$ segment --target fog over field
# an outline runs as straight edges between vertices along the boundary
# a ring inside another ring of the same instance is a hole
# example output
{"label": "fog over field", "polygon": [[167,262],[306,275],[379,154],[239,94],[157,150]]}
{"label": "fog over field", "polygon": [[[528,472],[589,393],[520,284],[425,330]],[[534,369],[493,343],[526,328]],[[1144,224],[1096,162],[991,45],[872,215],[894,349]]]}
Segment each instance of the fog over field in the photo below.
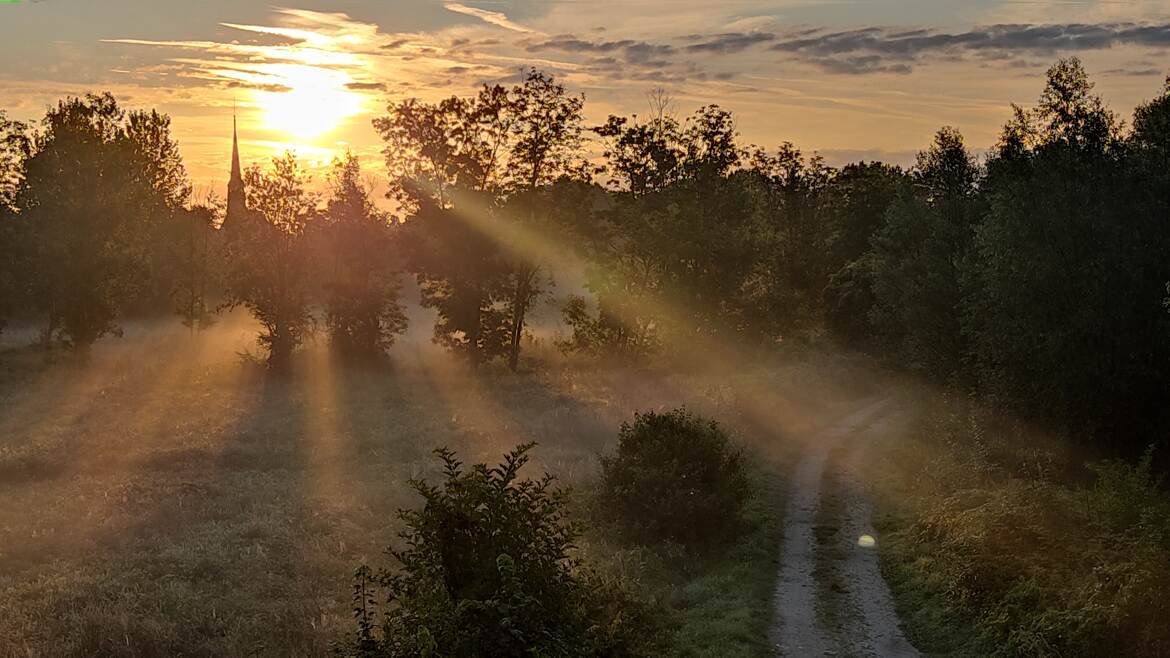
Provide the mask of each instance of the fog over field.
{"label": "fog over field", "polygon": [[1170,657],[1170,70],[1170,8],[1158,2],[949,0],[921,3],[502,0],[301,3],[0,0],[0,280],[0,658],[306,657],[369,658]]}

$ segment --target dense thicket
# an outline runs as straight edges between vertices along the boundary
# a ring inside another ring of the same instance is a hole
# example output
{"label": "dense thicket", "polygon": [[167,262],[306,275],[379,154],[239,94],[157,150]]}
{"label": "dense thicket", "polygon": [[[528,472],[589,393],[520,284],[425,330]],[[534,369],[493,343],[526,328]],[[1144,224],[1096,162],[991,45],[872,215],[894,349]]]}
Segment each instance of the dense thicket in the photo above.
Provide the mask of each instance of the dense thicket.
{"label": "dense thicket", "polygon": [[108,95],[65,99],[34,128],[0,118],[0,314],[42,318],[46,333],[82,348],[116,327],[121,314],[166,306],[197,327],[217,301],[246,305],[263,324],[262,342],[274,364],[284,363],[321,316],[335,345],[349,352],[383,352],[405,325],[396,294],[399,269],[415,276],[423,305],[436,309],[435,339],[476,366],[497,358],[518,368],[530,314],[550,289],[552,266],[572,252],[586,260],[585,293],[564,296],[562,349],[629,358],[660,352],[680,356],[715,345],[832,339],[1048,423],[1087,441],[1127,449],[1146,445],[1167,429],[1170,386],[1170,291],[1170,86],[1136,110],[1128,129],[1095,93],[1079,60],[1054,64],[1035,108],[1015,108],[998,144],[984,158],[970,150],[957,130],[943,127],[910,169],[863,161],[836,169],[786,143],[773,151],[741,144],[732,114],[713,105],[679,117],[663,94],[654,95],[647,116],[613,116],[591,129],[582,122],[583,99],[535,70],[513,86],[486,86],[473,96],[393,102],[375,124],[384,142],[394,217],[376,209],[353,157],[337,161],[327,198],[317,196],[293,157],[277,159],[270,173],[253,167],[246,180],[251,219],[216,231],[217,202],[194,205],[166,116],[125,111]]}

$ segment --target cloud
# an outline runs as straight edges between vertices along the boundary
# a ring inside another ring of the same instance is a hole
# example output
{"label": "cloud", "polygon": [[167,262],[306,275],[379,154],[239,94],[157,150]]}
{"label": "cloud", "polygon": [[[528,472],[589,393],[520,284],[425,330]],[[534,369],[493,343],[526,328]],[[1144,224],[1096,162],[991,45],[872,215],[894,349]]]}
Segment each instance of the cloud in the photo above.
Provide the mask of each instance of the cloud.
{"label": "cloud", "polygon": [[561,35],[544,41],[530,44],[526,47],[527,52],[558,51],[564,53],[599,55],[620,55],[624,62],[650,66],[659,66],[664,58],[677,52],[674,46],[633,40],[601,41],[592,41],[580,39],[572,35]]}
{"label": "cloud", "polygon": [[963,32],[948,32],[932,29],[902,29],[871,27],[852,30],[795,34],[770,46],[770,50],[788,53],[831,72],[860,73],[879,71],[903,72],[924,57],[954,57],[973,56],[982,59],[1007,60],[1024,53],[1049,54],[1065,51],[1101,50],[1119,46],[1170,47],[1170,24],[1113,23],[1109,24],[1059,24],[1047,25],[1017,24],[980,27]]}
{"label": "cloud", "polygon": [[350,82],[345,84],[345,87],[352,90],[385,90],[386,86],[385,83],[379,82]]}
{"label": "cloud", "polygon": [[504,13],[480,9],[453,2],[446,2],[443,7],[450,11],[474,17],[493,25],[510,30],[523,33],[531,33],[533,30],[510,20]]}
{"label": "cloud", "polygon": [[1133,77],[1142,77],[1161,76],[1166,73],[1161,69],[1155,68],[1116,68],[1103,71],[1104,75],[1109,75]]}
{"label": "cloud", "polygon": [[718,34],[704,41],[690,45],[685,48],[687,52],[700,52],[733,53],[742,51],[755,45],[775,40],[776,35],[766,32],[733,32],[729,33]]}
{"label": "cloud", "polygon": [[839,57],[816,57],[808,59],[808,63],[815,65],[829,73],[853,75],[880,73],[908,74],[912,72],[912,65],[905,63],[887,63],[885,59],[877,55],[863,55],[859,56]]}

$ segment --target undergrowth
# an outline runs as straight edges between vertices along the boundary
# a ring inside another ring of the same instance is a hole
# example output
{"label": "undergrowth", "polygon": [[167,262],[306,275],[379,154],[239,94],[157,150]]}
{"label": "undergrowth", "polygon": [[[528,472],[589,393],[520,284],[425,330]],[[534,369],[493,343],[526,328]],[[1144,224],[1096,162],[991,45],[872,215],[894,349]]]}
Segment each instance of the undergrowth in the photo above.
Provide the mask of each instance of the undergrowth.
{"label": "undergrowth", "polygon": [[1005,656],[1160,656],[1170,651],[1170,627],[1164,623],[1170,610],[1170,503],[1151,470],[1152,453],[1137,463],[1102,461],[1087,464],[1091,477],[1081,482],[1067,478],[1069,456],[1044,448],[969,403],[949,401],[933,407],[873,475],[879,481],[883,564],[911,640],[923,651],[938,655]]}
{"label": "undergrowth", "polygon": [[[769,467],[755,462],[745,470],[752,495],[745,503],[740,515],[740,533],[735,543],[699,552],[671,542],[638,543],[625,539],[603,520],[591,523],[580,545],[586,560],[603,572],[635,586],[664,613],[670,639],[668,655],[690,658],[753,658],[774,655],[768,640],[773,611],[772,604],[782,530],[783,488],[781,478]],[[594,519],[605,519],[597,510],[597,492],[583,492],[579,497],[583,517]]]}

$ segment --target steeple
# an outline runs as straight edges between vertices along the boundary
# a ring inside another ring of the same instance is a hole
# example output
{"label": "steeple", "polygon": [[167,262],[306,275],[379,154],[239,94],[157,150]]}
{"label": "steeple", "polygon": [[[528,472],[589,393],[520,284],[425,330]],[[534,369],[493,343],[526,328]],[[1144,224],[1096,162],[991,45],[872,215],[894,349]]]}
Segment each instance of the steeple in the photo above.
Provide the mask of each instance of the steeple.
{"label": "steeple", "polygon": [[235,112],[233,112],[233,142],[232,151],[231,174],[231,181],[237,181],[242,180],[238,145],[237,122]]}
{"label": "steeple", "polygon": [[244,218],[247,214],[247,210],[244,186],[241,169],[239,153],[236,114],[233,106],[233,136],[231,170],[227,193],[227,207],[223,227],[245,221]]}

